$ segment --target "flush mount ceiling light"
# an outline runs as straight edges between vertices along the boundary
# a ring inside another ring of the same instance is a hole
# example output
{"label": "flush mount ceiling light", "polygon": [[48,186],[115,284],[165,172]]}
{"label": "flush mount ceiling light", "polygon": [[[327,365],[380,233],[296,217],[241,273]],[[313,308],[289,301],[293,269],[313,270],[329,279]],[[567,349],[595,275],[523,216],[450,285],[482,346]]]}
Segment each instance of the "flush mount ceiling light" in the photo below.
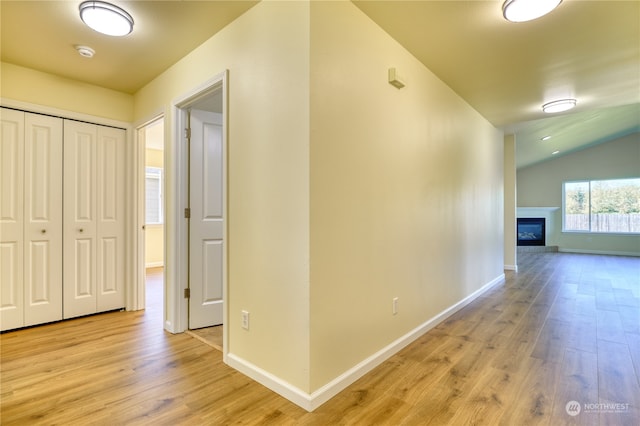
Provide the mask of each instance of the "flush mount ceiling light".
{"label": "flush mount ceiling light", "polygon": [[132,17],[124,10],[116,6],[106,2],[100,1],[85,1],[79,5],[80,16],[83,22],[91,28],[101,33],[112,36],[124,36],[132,32],[134,22]]}
{"label": "flush mount ceiling light", "polygon": [[503,5],[502,9],[504,18],[512,22],[524,22],[536,19],[549,13],[557,7],[563,0],[506,0]]}
{"label": "flush mount ceiling light", "polygon": [[552,137],[548,135],[543,137],[542,136],[541,141],[546,141],[550,139]]}
{"label": "flush mount ceiling light", "polygon": [[566,111],[571,109],[575,107],[577,102],[576,99],[562,99],[547,103],[542,106],[542,110],[546,113],[556,113]]}

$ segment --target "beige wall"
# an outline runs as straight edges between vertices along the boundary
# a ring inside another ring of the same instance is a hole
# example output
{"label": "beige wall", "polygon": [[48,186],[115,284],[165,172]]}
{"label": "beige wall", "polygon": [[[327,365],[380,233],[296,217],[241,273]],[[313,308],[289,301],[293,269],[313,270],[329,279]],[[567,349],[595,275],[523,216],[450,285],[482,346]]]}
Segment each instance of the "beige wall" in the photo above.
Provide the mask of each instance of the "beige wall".
{"label": "beige wall", "polygon": [[[167,134],[172,135],[171,100],[183,95],[224,70],[229,69],[228,223],[229,287],[228,301],[229,353],[245,360],[304,391],[308,391],[309,239],[309,6],[308,2],[261,2],[176,64],[135,95],[135,119],[141,120],[163,107],[169,112],[166,117]],[[166,179],[167,197],[171,198],[173,155],[166,155]],[[239,322],[241,309],[251,313],[251,331],[242,330]],[[166,232],[170,239],[172,218],[168,216]],[[168,139],[166,147],[173,153],[175,141]],[[167,240],[167,251],[175,250],[175,242]]]}
{"label": "beige wall", "polygon": [[[562,182],[569,180],[592,179],[608,179],[632,177],[640,177],[640,132],[616,139],[616,140],[521,169],[517,173],[517,198],[519,207],[562,207]],[[551,237],[558,245],[561,250],[591,252],[640,254],[640,243],[637,235],[593,234],[585,233],[561,233],[562,219],[561,208],[555,212],[554,221],[556,225]]]}
{"label": "beige wall", "polygon": [[[164,264],[164,225],[161,224],[157,225],[145,225],[145,264],[148,266],[158,266]],[[145,156],[146,167],[151,167],[164,168],[164,163],[163,158],[164,154],[163,150],[153,149],[146,149]]]}
{"label": "beige wall", "polygon": [[152,224],[152,225],[145,225],[145,267],[158,267],[164,265],[164,242],[163,225]]}
{"label": "beige wall", "polygon": [[145,156],[145,162],[147,167],[151,167],[162,168],[164,167],[164,151],[157,149],[146,149]]}
{"label": "beige wall", "polygon": [[504,247],[504,259],[505,269],[517,270],[517,221],[516,210],[517,202],[516,179],[516,138],[513,134],[504,136],[504,202],[505,206]]}
{"label": "beige wall", "polygon": [[[503,135],[350,2],[311,2],[311,388],[312,392],[499,276],[503,274]],[[396,67],[408,85],[400,91],[387,83],[388,67]],[[392,316],[392,298],[399,297],[399,314]]]}
{"label": "beige wall", "polygon": [[133,121],[133,96],[123,93],[41,72],[3,62],[0,66],[0,97],[17,101],[86,114],[129,123]]}
{"label": "beige wall", "polygon": [[[310,394],[394,340],[409,332],[502,274],[503,249],[502,135],[349,2],[261,2],[140,91],[135,98],[135,118],[140,120],[162,107],[170,114],[171,101],[225,69],[229,69],[229,324],[229,352]],[[387,68],[396,65],[409,82],[401,92],[387,84]],[[238,321],[243,308],[251,313],[251,331],[242,330]],[[400,314],[391,317],[391,298],[400,297]]]}

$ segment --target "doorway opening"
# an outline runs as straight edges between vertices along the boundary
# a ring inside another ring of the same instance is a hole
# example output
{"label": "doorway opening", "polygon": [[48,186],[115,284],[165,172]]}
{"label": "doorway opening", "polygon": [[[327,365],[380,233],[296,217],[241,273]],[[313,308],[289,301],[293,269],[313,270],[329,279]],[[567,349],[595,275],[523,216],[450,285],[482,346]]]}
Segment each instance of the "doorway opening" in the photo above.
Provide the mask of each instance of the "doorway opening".
{"label": "doorway opening", "polygon": [[165,328],[173,332],[211,331],[210,327],[219,326],[215,333],[221,335],[220,344],[224,356],[227,341],[226,330],[221,326],[226,322],[227,266],[227,201],[227,189],[226,90],[227,72],[225,71],[174,102],[174,138],[172,146],[172,189],[175,195],[171,208],[174,219],[166,239],[173,242],[167,246],[167,311]]}
{"label": "doorway opening", "polygon": [[138,136],[141,146],[140,173],[143,177],[142,181],[144,186],[140,201],[143,206],[142,228],[143,248],[142,260],[144,269],[143,278],[144,284],[140,302],[145,309],[147,314],[157,316],[158,322],[162,324],[164,309],[164,246],[165,220],[164,149],[164,118],[160,116],[138,129]]}

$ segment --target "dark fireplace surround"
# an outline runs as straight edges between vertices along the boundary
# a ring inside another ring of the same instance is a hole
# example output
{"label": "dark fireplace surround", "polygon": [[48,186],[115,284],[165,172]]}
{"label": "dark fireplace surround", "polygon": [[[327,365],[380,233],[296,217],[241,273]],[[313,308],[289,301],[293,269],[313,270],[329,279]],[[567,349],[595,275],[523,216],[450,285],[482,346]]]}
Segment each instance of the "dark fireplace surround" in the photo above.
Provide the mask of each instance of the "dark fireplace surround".
{"label": "dark fireplace surround", "polygon": [[545,238],[545,218],[517,218],[517,246],[545,246],[546,243]]}

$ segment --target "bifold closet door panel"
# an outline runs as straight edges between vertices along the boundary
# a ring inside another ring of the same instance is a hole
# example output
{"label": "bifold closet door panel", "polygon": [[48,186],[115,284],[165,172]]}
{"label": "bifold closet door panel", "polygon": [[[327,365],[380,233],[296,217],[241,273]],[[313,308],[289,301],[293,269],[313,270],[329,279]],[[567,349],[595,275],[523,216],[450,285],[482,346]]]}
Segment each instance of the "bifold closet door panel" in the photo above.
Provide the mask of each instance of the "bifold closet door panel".
{"label": "bifold closet door panel", "polygon": [[97,176],[96,161],[97,139],[97,126],[91,124],[64,120],[64,168],[63,183],[64,187],[63,254],[63,300],[63,318],[71,318],[96,312],[97,300],[96,284],[97,256],[96,248],[97,228],[96,184]]}
{"label": "bifold closet door panel", "polygon": [[125,159],[125,131],[120,129],[98,126],[97,131],[97,171],[98,175],[97,184],[97,269],[97,311],[101,312],[125,307],[125,240],[125,176],[126,172]]}
{"label": "bifold closet door panel", "polygon": [[5,330],[54,321],[62,319],[62,119],[2,108],[2,133],[0,169],[2,195],[0,205],[1,223],[0,236],[0,295],[1,329]]}
{"label": "bifold closet door panel", "polygon": [[64,127],[64,288],[64,318],[68,318],[120,308],[125,306],[125,175],[125,130],[65,120]]}
{"label": "bifold closet door panel", "polygon": [[25,326],[33,325],[62,319],[62,168],[63,136],[62,119],[48,116],[25,113],[25,134],[24,215],[25,219],[24,230],[24,310]]}
{"label": "bifold closet door panel", "polygon": [[24,277],[23,273],[24,267],[23,253],[24,249],[24,213],[24,112],[1,108],[0,113],[0,229],[0,330],[6,330],[20,327],[24,325],[24,306],[23,289]]}

